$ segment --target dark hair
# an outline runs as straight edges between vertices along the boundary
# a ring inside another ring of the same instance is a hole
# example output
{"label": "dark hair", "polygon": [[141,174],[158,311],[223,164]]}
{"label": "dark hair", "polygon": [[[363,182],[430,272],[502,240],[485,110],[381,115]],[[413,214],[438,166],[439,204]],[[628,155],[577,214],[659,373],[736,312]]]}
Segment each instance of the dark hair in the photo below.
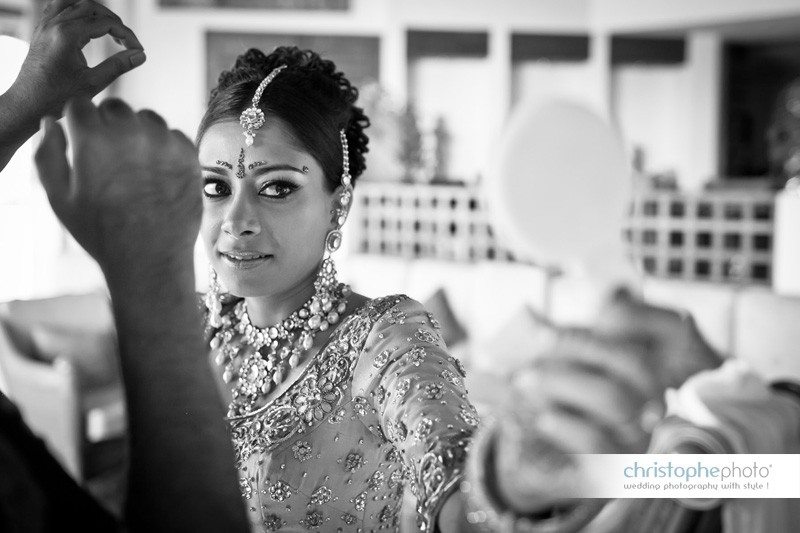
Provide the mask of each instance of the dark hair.
{"label": "dark hair", "polygon": [[277,47],[269,56],[256,49],[250,49],[238,57],[233,68],[220,74],[217,87],[212,90],[206,112],[199,126],[197,138],[198,143],[209,127],[218,122],[231,119],[238,120],[242,111],[251,105],[253,96],[260,82],[274,69],[282,65],[287,66],[267,86],[258,105],[266,115],[279,118],[291,127],[295,138],[320,164],[331,191],[341,183],[342,166],[342,152],[339,131],[345,129],[349,151],[349,169],[354,183],[366,168],[364,155],[367,151],[368,138],[363,131],[370,124],[362,109],[355,105],[359,92],[336,67],[332,61],[323,59],[315,52],[294,47]]}

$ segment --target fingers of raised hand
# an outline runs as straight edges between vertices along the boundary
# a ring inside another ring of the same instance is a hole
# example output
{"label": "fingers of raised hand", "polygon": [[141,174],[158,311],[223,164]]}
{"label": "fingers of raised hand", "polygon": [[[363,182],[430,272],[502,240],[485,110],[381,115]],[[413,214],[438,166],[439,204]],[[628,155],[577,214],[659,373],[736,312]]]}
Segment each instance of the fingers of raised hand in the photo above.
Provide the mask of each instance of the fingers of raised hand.
{"label": "fingers of raised hand", "polygon": [[64,21],[80,19],[88,20],[92,20],[104,17],[111,18],[121,21],[119,16],[104,5],[93,0],[74,0],[67,2],[66,6],[61,10],[58,13],[54,18],[59,21]]}
{"label": "fingers of raised hand", "polygon": [[133,31],[121,21],[118,17],[109,15],[104,15],[89,19],[70,19],[60,24],[66,34],[70,35],[74,39],[80,44],[81,48],[92,39],[100,38],[105,35],[110,35],[119,44],[128,49],[135,49],[142,50],[143,47]]}
{"label": "fingers of raised hand", "polygon": [[98,108],[92,102],[88,96],[76,96],[67,101],[64,108],[64,115],[66,119],[66,124],[70,139],[74,141],[80,141],[82,138],[96,130],[101,125],[102,121]]}
{"label": "fingers of raised hand", "polygon": [[143,64],[146,59],[146,55],[143,51],[136,49],[131,49],[118,52],[102,61],[101,63],[90,69],[86,72],[85,84],[92,94],[97,94],[109,85],[116,79],[123,74]]}
{"label": "fingers of raised hand", "polygon": [[166,134],[169,130],[167,123],[158,113],[149,109],[142,109],[136,113],[140,123],[146,128],[159,134]]}
{"label": "fingers of raised hand", "polygon": [[39,177],[54,211],[60,216],[63,212],[63,208],[70,195],[70,168],[66,156],[67,141],[63,130],[53,117],[46,117],[41,121],[44,132],[40,143],[35,153],[34,159]]}
{"label": "fingers of raised hand", "polygon": [[578,362],[552,358],[538,363],[537,370],[526,374],[517,381],[517,386],[523,386],[533,391],[547,404],[570,406],[577,411],[581,411],[603,423],[611,425],[625,422],[637,415],[646,398],[629,383],[619,377],[606,374],[603,369]]}
{"label": "fingers of raised hand", "polygon": [[107,98],[100,103],[97,109],[105,123],[110,124],[114,124],[120,122],[130,122],[135,120],[136,115],[130,107],[123,101],[117,98]]}
{"label": "fingers of raised hand", "polygon": [[[38,39],[53,46],[49,55],[56,54],[58,61],[58,70],[70,74],[73,78],[77,75],[79,79],[72,79],[68,85],[77,87],[82,91],[87,89],[93,95],[98,93],[122,74],[143,64],[146,59],[140,42],[132,30],[112,11],[93,0],[82,0],[68,4],[50,18],[42,23],[41,35]],[[85,62],[73,58],[81,58],[80,52],[89,41],[108,34],[125,49],[113,55],[91,69],[86,68]],[[54,11],[58,6],[53,6],[50,11]]]}
{"label": "fingers of raised hand", "polygon": [[42,14],[42,22],[46,22],[60,14],[67,8],[77,3],[78,0],[50,0],[45,4]]}
{"label": "fingers of raised hand", "polygon": [[601,372],[627,382],[643,395],[650,398],[663,396],[664,385],[661,367],[651,344],[644,340],[631,337],[614,337],[589,333],[574,332],[562,335],[551,351],[539,359],[546,360],[550,357],[560,360],[569,360],[596,368]]}
{"label": "fingers of raised hand", "polygon": [[[578,450],[582,453],[619,453],[639,444],[647,435],[639,421],[645,401],[627,384],[589,370],[573,368],[559,364],[541,368],[528,374],[514,385],[528,387],[536,398],[536,413],[534,417],[537,429],[543,420],[548,423],[540,429],[569,449]],[[584,433],[591,433],[593,438],[586,440]],[[557,422],[566,424],[560,429]],[[579,432],[575,426],[584,426]]]}
{"label": "fingers of raised hand", "polygon": [[108,8],[92,0],[81,0],[77,2],[69,3],[57,13],[54,8],[50,10],[50,17],[42,22],[49,28],[57,29],[59,33],[69,37],[79,44],[81,48],[91,39],[98,38],[108,34],[112,36],[116,42],[128,49],[143,49],[142,45],[132,30],[125,25],[120,17]]}

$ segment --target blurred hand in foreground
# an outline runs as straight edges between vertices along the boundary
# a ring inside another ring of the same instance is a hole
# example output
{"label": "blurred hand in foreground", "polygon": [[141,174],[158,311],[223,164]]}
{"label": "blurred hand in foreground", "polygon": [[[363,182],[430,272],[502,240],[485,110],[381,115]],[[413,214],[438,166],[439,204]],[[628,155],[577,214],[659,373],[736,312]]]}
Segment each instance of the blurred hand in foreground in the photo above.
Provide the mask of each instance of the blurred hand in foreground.
{"label": "blurred hand in foreground", "polygon": [[73,157],[71,166],[66,157],[67,141],[62,127],[50,118],[44,120],[44,135],[35,157],[40,177],[55,213],[80,244],[106,269],[118,266],[129,272],[146,262],[162,265],[178,256],[182,260],[191,255],[199,228],[202,209],[199,163],[194,145],[185,135],[169,128],[160,116],[149,110],[135,112],[119,99],[107,99],[97,107],[85,96],[68,101],[66,108],[66,126],[69,131]]}

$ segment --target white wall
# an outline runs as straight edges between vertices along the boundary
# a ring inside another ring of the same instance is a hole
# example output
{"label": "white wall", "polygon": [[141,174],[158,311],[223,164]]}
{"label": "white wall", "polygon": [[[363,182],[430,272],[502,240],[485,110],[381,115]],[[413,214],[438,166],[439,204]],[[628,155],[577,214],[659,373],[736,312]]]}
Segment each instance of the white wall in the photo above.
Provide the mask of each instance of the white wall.
{"label": "white wall", "polygon": [[721,172],[721,136],[723,87],[722,86],[723,68],[722,45],[719,36],[711,32],[691,32],[687,40],[687,47],[689,86],[689,120],[686,131],[688,142],[687,152],[689,165],[688,172],[682,179],[682,184],[685,188],[699,190],[709,178],[719,176]]}
{"label": "white wall", "polygon": [[644,151],[646,172],[671,172],[684,177],[689,170],[685,132],[689,124],[687,113],[689,90],[687,70],[684,66],[671,66],[630,65],[616,68],[613,73],[613,105],[618,123],[627,150],[631,155],[635,147],[639,147]]}
{"label": "white wall", "polygon": [[516,64],[512,76],[512,106],[524,101],[533,102],[540,104],[553,99],[572,101],[593,107],[597,96],[597,90],[590,63],[584,61],[578,62],[526,61]]}
{"label": "white wall", "polygon": [[487,81],[489,67],[487,59],[461,58],[424,58],[413,62],[410,74],[411,80],[411,95],[417,110],[422,131],[427,134],[433,131],[438,117],[444,118],[451,140],[451,158],[449,166],[449,176],[473,183],[483,171],[488,150],[493,140],[491,131],[487,131],[487,124],[493,123],[492,84]]}
{"label": "white wall", "polygon": [[721,92],[722,65],[720,40],[716,35],[703,32],[693,32],[688,35],[686,61],[679,65],[627,65],[613,69],[612,76],[614,117],[630,155],[638,145],[645,151],[645,172],[674,172],[681,187],[688,190],[699,190],[708,179],[719,176]]}

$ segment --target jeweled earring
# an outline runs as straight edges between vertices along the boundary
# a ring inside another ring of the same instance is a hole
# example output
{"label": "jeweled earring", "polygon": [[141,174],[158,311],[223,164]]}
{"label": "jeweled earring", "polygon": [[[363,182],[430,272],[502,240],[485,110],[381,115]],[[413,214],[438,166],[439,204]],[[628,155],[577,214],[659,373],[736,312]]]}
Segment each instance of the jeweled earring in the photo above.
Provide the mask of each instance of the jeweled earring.
{"label": "jeweled earring", "polygon": [[339,206],[331,213],[335,216],[336,229],[330,230],[327,235],[325,241],[325,251],[328,256],[340,248],[342,241],[342,233],[341,229],[346,220],[349,209],[349,205],[352,198],[352,179],[349,173],[349,154],[348,143],[344,129],[339,131],[342,148],[343,158],[342,186],[343,188],[338,200]]}
{"label": "jeweled earring", "polygon": [[205,305],[209,312],[208,317],[208,323],[213,327],[220,327],[222,324],[221,311],[222,313],[221,288],[216,271],[209,264],[209,289],[206,293],[204,299]]}

